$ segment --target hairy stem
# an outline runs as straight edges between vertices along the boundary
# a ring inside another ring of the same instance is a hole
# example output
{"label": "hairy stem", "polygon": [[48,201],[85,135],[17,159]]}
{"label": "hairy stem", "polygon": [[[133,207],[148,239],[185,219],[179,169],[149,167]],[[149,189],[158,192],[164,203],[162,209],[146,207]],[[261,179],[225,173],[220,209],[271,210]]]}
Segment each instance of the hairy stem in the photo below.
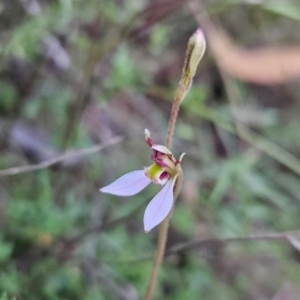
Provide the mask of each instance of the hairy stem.
{"label": "hairy stem", "polygon": [[175,93],[174,100],[171,112],[168,129],[166,147],[171,150],[173,136],[176,122],[180,106],[181,103],[186,93],[185,91],[184,93],[184,88],[181,83],[180,81],[177,88],[177,89]]}

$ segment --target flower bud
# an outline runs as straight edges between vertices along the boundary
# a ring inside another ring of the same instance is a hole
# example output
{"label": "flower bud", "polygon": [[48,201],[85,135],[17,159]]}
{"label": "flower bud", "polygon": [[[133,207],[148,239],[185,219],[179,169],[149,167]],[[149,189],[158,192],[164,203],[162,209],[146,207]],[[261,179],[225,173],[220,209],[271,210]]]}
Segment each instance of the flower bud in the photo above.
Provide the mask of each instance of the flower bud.
{"label": "flower bud", "polygon": [[206,48],[206,44],[204,36],[202,31],[198,28],[194,34],[193,34],[189,40],[186,53],[182,77],[182,84],[187,88],[189,88],[191,84],[193,78],[196,72],[197,68],[199,62],[203,56]]}
{"label": "flower bud", "polygon": [[199,62],[203,56],[206,48],[206,44],[204,36],[201,30],[197,28],[197,31],[193,34],[189,40],[187,47],[182,76],[175,93],[175,99],[181,103],[190,89],[194,75],[195,75],[197,68]]}

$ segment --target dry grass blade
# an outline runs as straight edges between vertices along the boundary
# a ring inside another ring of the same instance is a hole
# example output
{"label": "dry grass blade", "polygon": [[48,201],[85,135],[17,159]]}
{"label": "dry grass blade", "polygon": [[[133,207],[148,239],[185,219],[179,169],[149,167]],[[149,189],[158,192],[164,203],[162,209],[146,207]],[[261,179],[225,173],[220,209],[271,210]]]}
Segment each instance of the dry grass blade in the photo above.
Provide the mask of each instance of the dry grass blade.
{"label": "dry grass blade", "polygon": [[244,81],[260,84],[264,84],[268,85],[285,83],[300,77],[300,46],[276,48],[267,46],[251,50],[244,49],[235,44],[223,33],[211,32],[208,37],[215,56],[219,65],[223,71],[232,76]]}
{"label": "dry grass blade", "polygon": [[196,1],[190,0],[189,4],[191,12],[198,23],[205,33],[212,51],[219,67],[224,73],[244,81],[260,84],[272,85],[285,83],[296,79],[300,77],[300,45],[294,46],[284,46],[275,48],[270,46],[261,47],[254,49],[245,49],[234,43],[221,28],[217,28],[208,16],[203,17],[203,12],[205,12],[205,5],[200,1]]}

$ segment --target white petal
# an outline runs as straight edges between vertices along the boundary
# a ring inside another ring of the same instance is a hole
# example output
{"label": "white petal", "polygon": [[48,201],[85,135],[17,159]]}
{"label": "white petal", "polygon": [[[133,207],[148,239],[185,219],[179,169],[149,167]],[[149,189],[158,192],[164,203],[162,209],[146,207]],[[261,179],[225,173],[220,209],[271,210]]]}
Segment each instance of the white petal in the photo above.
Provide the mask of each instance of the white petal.
{"label": "white petal", "polygon": [[150,202],[146,208],[144,216],[144,229],[147,233],[148,232],[165,219],[171,210],[173,205],[173,189],[175,181],[176,178],[172,178],[174,179],[169,180],[165,186],[162,189]]}
{"label": "white petal", "polygon": [[151,181],[145,174],[145,170],[138,170],[126,174],[122,176],[112,183],[111,184],[100,189],[101,192],[106,193],[107,193],[119,196],[130,196],[134,195],[138,193],[146,187]]}

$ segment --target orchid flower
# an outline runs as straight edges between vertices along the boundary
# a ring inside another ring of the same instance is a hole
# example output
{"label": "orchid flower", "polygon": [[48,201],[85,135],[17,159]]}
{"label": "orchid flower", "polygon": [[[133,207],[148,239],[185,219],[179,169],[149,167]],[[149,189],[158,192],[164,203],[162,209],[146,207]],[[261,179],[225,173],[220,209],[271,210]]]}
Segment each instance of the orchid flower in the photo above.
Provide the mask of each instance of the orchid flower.
{"label": "orchid flower", "polygon": [[144,230],[148,232],[164,220],[172,210],[174,199],[173,189],[180,170],[180,164],[185,153],[181,154],[179,158],[175,159],[170,150],[163,145],[153,144],[149,130],[145,128],[145,139],[148,145],[152,148],[153,152],[150,158],[155,162],[151,166],[146,167],[142,170],[133,171],[122,176],[110,184],[100,189],[101,192],[121,196],[131,196],[138,193],[151,183],[162,185],[163,187],[149,203],[146,208],[143,221],[144,223]]}

